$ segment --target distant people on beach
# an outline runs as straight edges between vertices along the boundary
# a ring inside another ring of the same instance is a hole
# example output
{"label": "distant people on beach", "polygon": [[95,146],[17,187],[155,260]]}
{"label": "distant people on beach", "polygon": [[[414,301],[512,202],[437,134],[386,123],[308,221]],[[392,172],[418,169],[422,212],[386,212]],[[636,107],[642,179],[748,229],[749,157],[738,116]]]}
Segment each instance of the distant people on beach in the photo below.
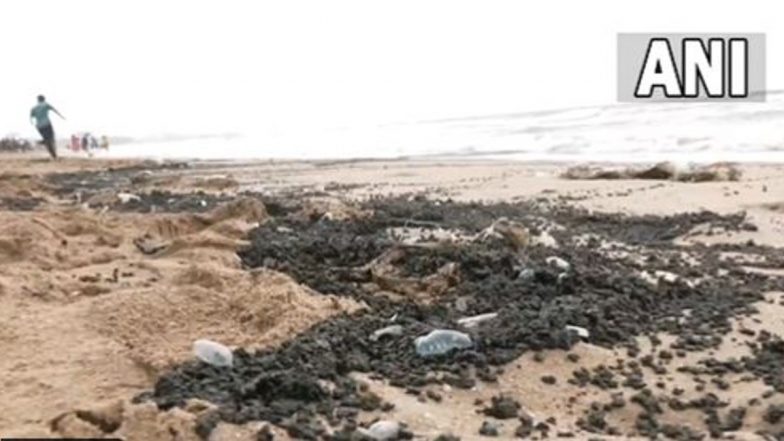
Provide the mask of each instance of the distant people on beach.
{"label": "distant people on beach", "polygon": [[77,152],[80,150],[81,146],[81,141],[79,136],[75,134],[72,134],[71,137],[70,143],[70,147],[72,151]]}
{"label": "distant people on beach", "polygon": [[89,132],[85,132],[80,134],[71,134],[71,140],[70,147],[72,151],[77,153],[81,151],[86,153],[91,156],[98,149],[108,150],[109,146],[109,138],[105,135],[101,136],[100,140]]}
{"label": "distant people on beach", "polygon": [[56,144],[55,133],[51,122],[49,118],[49,112],[52,111],[65,121],[65,118],[52,106],[48,103],[43,95],[37,96],[37,104],[31,110],[30,114],[31,122],[33,123],[43,139],[42,142],[46,147],[52,159],[57,159]]}

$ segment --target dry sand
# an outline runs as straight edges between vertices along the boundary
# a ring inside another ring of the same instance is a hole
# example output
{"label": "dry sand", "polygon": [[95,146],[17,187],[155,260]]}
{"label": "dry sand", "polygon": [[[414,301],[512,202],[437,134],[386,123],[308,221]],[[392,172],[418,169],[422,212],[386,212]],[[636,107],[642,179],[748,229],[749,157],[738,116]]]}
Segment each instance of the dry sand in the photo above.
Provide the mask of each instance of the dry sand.
{"label": "dry sand", "polygon": [[[333,314],[358,308],[353,302],[314,293],[280,273],[242,270],[235,252],[247,230],[265,218],[264,207],[256,201],[238,200],[204,215],[176,214],[119,215],[65,203],[52,195],[41,175],[54,170],[82,170],[100,167],[130,165],[123,163],[61,161],[55,169],[49,162],[15,160],[2,164],[0,197],[37,197],[47,200],[33,212],[0,211],[0,342],[3,402],[0,406],[0,431],[1,435],[46,433],[51,421],[66,410],[94,406],[129,398],[154,382],[154,375],[171,364],[189,358],[192,341],[199,338],[210,338],[231,346],[256,347],[278,343]],[[145,257],[134,244],[135,238],[144,237],[169,245],[165,253]]]}
{"label": "dry sand", "polygon": [[[205,406],[159,413],[149,405],[130,405],[126,400],[152,385],[156,374],[170,365],[189,358],[191,341],[208,337],[232,346],[258,347],[274,345],[332,315],[362,307],[354,302],[313,293],[279,272],[242,270],[235,253],[247,230],[266,218],[265,208],[245,199],[205,214],[141,214],[108,212],[60,199],[45,178],[46,173],[132,166],[133,161],[66,160],[55,163],[10,154],[0,162],[0,198],[40,198],[43,202],[33,211],[0,211],[0,367],[1,372],[0,435],[48,435],[53,428],[61,435],[101,435],[90,420],[122,426],[120,434],[128,439],[199,439],[191,432],[195,418]],[[431,160],[427,161],[200,163],[188,169],[166,171],[138,179],[138,188],[218,192],[247,189],[293,195],[317,191],[350,198],[425,191],[462,200],[515,200],[529,198],[566,198],[576,205],[607,212],[666,214],[706,209],[724,213],[746,211],[759,231],[716,235],[695,235],[687,240],[712,243],[748,241],[784,247],[784,166],[748,165],[740,182],[685,183],[664,181],[569,181],[558,178],[563,165]],[[424,403],[398,389],[367,380],[381,396],[397,405],[391,416],[407,423],[413,431],[427,439],[448,431],[473,440],[484,417],[475,414],[474,400],[503,392],[516,397],[534,415],[557,416],[559,431],[575,431],[574,421],[593,400],[608,400],[608,393],[581,390],[560,379],[558,385],[546,386],[539,379],[547,373],[566,380],[575,366],[559,351],[549,351],[543,364],[526,355],[510,365],[498,384],[471,391],[441,390],[443,404]],[[784,335],[782,305],[763,303],[758,322],[742,323]],[[584,367],[614,363],[621,353],[584,344],[575,348]],[[732,388],[732,392],[708,389],[740,403],[761,393],[762,384],[753,382]],[[240,428],[222,424],[210,439],[251,439],[257,426]],[[167,251],[151,256],[141,253],[134,241],[143,237],[149,242],[167,244]],[[739,333],[738,341],[726,343],[714,355],[742,355],[747,350]],[[693,390],[691,379],[674,373],[667,383]],[[704,416],[684,413],[667,417],[697,424]],[[620,414],[617,426],[631,428],[635,416]],[[759,421],[761,407],[747,415],[747,421]],[[503,428],[503,438],[512,438],[513,426]],[[581,396],[574,404],[565,401],[572,394]],[[329,204],[314,210],[337,210]]]}

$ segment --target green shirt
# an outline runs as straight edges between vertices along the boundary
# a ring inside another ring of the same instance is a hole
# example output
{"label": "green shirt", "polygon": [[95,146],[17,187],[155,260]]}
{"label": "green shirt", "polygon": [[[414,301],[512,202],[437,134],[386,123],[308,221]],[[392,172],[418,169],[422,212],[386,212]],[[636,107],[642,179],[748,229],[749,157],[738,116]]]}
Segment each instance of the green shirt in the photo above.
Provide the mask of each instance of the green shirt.
{"label": "green shirt", "polygon": [[38,104],[32,108],[30,113],[31,117],[35,119],[36,123],[36,127],[40,128],[51,125],[48,114],[50,110],[55,110],[52,106],[45,102]]}

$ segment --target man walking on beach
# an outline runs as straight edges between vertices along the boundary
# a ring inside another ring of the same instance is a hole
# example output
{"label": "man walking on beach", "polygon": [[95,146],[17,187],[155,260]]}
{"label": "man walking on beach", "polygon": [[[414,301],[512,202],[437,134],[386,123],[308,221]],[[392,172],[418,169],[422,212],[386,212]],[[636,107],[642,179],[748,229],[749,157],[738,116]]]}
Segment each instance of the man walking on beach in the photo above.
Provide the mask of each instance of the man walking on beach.
{"label": "man walking on beach", "polygon": [[43,143],[46,147],[49,153],[53,159],[57,159],[56,144],[54,131],[49,116],[49,111],[52,111],[65,121],[65,119],[54,107],[47,103],[43,95],[37,96],[38,104],[32,108],[30,115],[31,121],[36,127],[43,139]]}

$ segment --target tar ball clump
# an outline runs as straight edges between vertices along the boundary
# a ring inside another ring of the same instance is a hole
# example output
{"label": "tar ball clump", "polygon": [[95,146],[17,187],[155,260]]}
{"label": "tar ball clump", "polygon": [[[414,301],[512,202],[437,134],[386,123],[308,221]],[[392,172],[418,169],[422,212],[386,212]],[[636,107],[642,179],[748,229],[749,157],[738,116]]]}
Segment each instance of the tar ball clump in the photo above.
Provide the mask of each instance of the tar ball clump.
{"label": "tar ball clump", "polygon": [[[497,370],[526,352],[558,348],[568,350],[581,339],[565,327],[575,325],[588,331],[588,343],[607,347],[626,346],[632,353],[634,337],[664,332],[678,336],[678,353],[716,345],[731,330],[730,319],[755,312],[753,305],[765,292],[784,288],[782,280],[740,270],[739,264],[720,259],[721,252],[743,250],[777,260],[779,250],[750,245],[684,247],[672,241],[701,225],[732,232],[750,228],[743,215],[720,215],[706,212],[665,217],[598,214],[555,204],[469,204],[413,198],[373,199],[358,207],[370,216],[346,220],[306,219],[295,215],[296,207],[270,211],[273,217],[250,233],[250,245],[238,251],[246,268],[272,268],[321,293],[349,297],[366,303],[367,309],[330,318],[276,348],[252,352],[236,349],[232,368],[219,368],[196,362],[185,363],[160,377],[153,389],[136,398],[153,401],[164,409],[182,405],[192,397],[216,403],[220,420],[239,424],[250,421],[267,420],[301,436],[316,436],[324,419],[337,428],[347,421],[345,409],[361,409],[361,389],[349,374],[360,371],[388,380],[391,385],[419,392],[428,384],[439,382],[462,388],[473,388],[478,381],[496,381]],[[608,369],[582,373],[580,382],[612,390],[622,385],[642,391],[630,399],[645,408],[637,423],[639,434],[657,434],[663,430],[657,419],[658,411],[643,380],[639,365],[620,375]],[[501,216],[525,226],[535,234],[546,225],[559,224],[551,233],[559,244],[558,256],[570,265],[567,272],[547,264],[553,249],[533,244],[521,251],[502,239],[479,235]],[[471,335],[474,346],[426,359],[416,354],[414,340],[436,329],[456,329]],[[425,229],[456,232],[452,236],[470,239],[441,240],[424,234],[421,242],[403,245],[388,231],[412,225]],[[743,368],[774,383],[777,348],[763,346],[755,360]],[[488,416],[514,418],[520,406],[498,398],[488,408]],[[640,261],[651,274],[660,271],[678,275],[672,281],[653,285],[640,278]],[[627,258],[597,251],[596,243],[614,243],[634,250]],[[497,316],[467,330],[458,324],[462,318],[497,312]],[[602,407],[584,421],[586,426],[602,433]],[[374,332],[398,324],[401,331],[373,339]],[[425,298],[412,296],[410,285],[421,281]],[[652,358],[644,362],[657,372],[666,372],[666,367]],[[405,283],[379,288],[379,273],[387,280],[400,280]],[[436,278],[447,264],[453,268],[449,278]],[[533,277],[517,278],[523,268],[532,269]],[[711,425],[713,433],[729,427],[721,422]],[[699,275],[712,275],[698,283],[687,283]],[[377,271],[382,256],[384,272]],[[575,238],[590,236],[588,243]],[[708,404],[709,417],[716,410]]]}

